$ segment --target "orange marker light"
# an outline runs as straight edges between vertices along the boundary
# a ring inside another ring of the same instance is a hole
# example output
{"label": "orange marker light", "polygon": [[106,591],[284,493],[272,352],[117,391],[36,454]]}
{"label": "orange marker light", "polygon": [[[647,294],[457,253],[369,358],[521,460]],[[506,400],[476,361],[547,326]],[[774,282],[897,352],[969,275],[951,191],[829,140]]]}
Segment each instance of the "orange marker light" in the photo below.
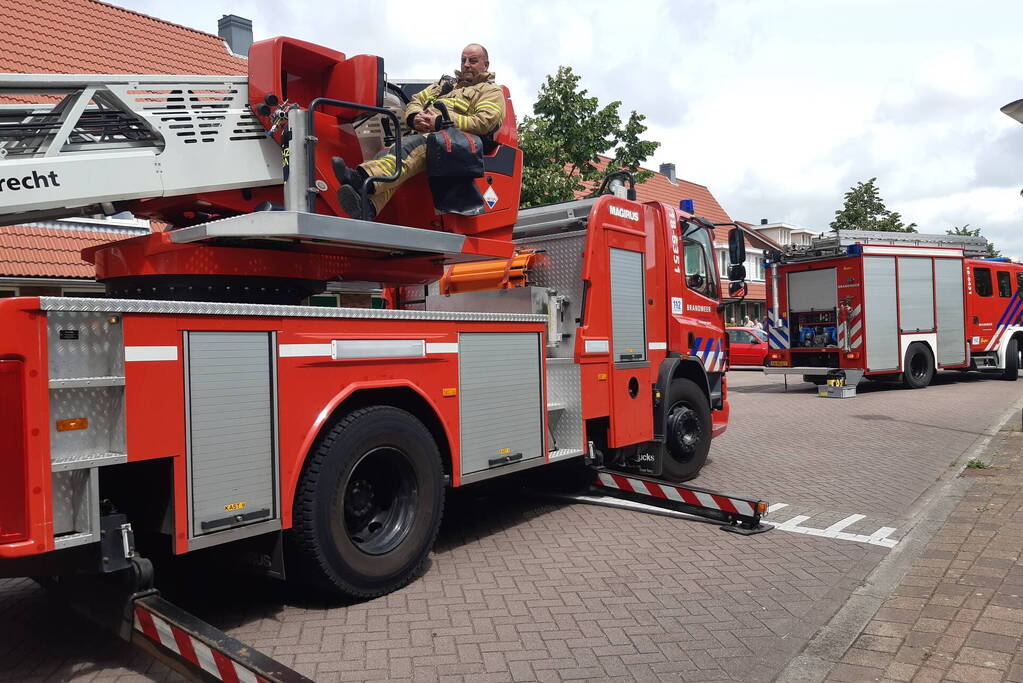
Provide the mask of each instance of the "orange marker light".
{"label": "orange marker light", "polygon": [[442,388],[442,397],[453,397],[457,395],[457,388],[453,387],[447,388]]}
{"label": "orange marker light", "polygon": [[56,424],[56,428],[58,432],[88,429],[88,418],[74,418],[72,419],[57,420]]}

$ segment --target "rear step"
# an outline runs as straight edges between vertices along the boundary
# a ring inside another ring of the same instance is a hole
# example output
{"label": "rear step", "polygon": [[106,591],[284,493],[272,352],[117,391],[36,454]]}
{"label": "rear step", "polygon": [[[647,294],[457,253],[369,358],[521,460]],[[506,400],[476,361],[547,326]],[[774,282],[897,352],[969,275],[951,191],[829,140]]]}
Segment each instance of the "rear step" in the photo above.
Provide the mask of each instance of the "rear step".
{"label": "rear step", "polygon": [[[743,535],[751,535],[768,531],[774,527],[761,521],[767,512],[768,505],[765,501],[726,494],[691,486],[685,486],[649,477],[632,474],[626,475],[603,468],[595,468],[596,480],[593,484],[595,489],[611,498],[618,498],[651,507],[705,518],[720,522],[722,530]],[[591,496],[584,495],[573,498],[579,502],[637,509],[636,505],[615,505],[612,501],[595,499]]]}

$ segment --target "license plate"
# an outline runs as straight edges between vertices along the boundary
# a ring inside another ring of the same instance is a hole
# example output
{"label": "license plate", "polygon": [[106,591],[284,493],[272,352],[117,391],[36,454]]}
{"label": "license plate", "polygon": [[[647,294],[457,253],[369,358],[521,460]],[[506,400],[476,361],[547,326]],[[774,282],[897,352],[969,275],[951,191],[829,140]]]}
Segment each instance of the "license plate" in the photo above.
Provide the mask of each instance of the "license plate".
{"label": "license plate", "polygon": [[780,367],[786,367],[790,364],[789,363],[788,361],[770,361],[771,366]]}

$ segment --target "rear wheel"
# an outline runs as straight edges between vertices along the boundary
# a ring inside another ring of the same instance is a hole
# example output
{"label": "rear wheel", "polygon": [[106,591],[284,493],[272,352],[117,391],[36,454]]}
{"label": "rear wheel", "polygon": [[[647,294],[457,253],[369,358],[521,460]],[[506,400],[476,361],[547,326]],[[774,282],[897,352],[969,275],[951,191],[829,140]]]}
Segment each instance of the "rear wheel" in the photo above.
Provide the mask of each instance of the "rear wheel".
{"label": "rear wheel", "polygon": [[307,462],[295,495],[293,528],[289,536],[289,551],[301,579],[317,592],[357,598],[371,598],[396,590],[415,578],[432,547],[440,526],[444,500],[443,471],[440,454],[429,430],[410,413],[390,406],[374,406],[353,411],[333,427]]}
{"label": "rear wheel", "polygon": [[927,387],[933,378],[935,370],[933,356],[927,346],[920,344],[911,344],[906,351],[903,367],[902,379],[904,388],[917,389]]}
{"label": "rear wheel", "polygon": [[1021,361],[1019,344],[1017,338],[1012,338],[1007,345],[1005,357],[1004,369],[1001,374],[1001,379],[1010,381],[1014,381],[1018,378]]}
{"label": "rear wheel", "polygon": [[679,378],[672,381],[670,385],[667,398],[669,406],[666,420],[665,431],[667,451],[662,468],[663,478],[677,483],[695,477],[706,462],[712,440],[712,423],[709,401],[706,395],[693,381]]}

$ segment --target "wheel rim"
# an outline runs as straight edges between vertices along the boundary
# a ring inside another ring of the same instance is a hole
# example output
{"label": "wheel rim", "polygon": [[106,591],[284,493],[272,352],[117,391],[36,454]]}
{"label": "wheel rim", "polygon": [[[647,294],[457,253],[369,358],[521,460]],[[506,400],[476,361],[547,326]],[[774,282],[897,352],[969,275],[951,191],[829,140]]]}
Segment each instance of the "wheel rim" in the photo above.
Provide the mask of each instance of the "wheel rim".
{"label": "wheel rim", "polygon": [[927,366],[926,359],[923,353],[917,353],[911,358],[910,365],[910,370],[911,374],[914,379],[922,379],[926,376],[927,370]]}
{"label": "wheel rim", "polygon": [[367,452],[354,467],[344,489],[341,505],[342,525],[351,543],[362,552],[372,555],[384,554],[399,546],[411,530],[418,493],[413,467],[408,457],[403,451],[390,447],[380,447]]}
{"label": "wheel rim", "polygon": [[675,459],[684,462],[693,457],[703,436],[703,425],[698,412],[689,403],[680,403],[673,405],[669,412],[667,423],[671,447],[670,452]]}

